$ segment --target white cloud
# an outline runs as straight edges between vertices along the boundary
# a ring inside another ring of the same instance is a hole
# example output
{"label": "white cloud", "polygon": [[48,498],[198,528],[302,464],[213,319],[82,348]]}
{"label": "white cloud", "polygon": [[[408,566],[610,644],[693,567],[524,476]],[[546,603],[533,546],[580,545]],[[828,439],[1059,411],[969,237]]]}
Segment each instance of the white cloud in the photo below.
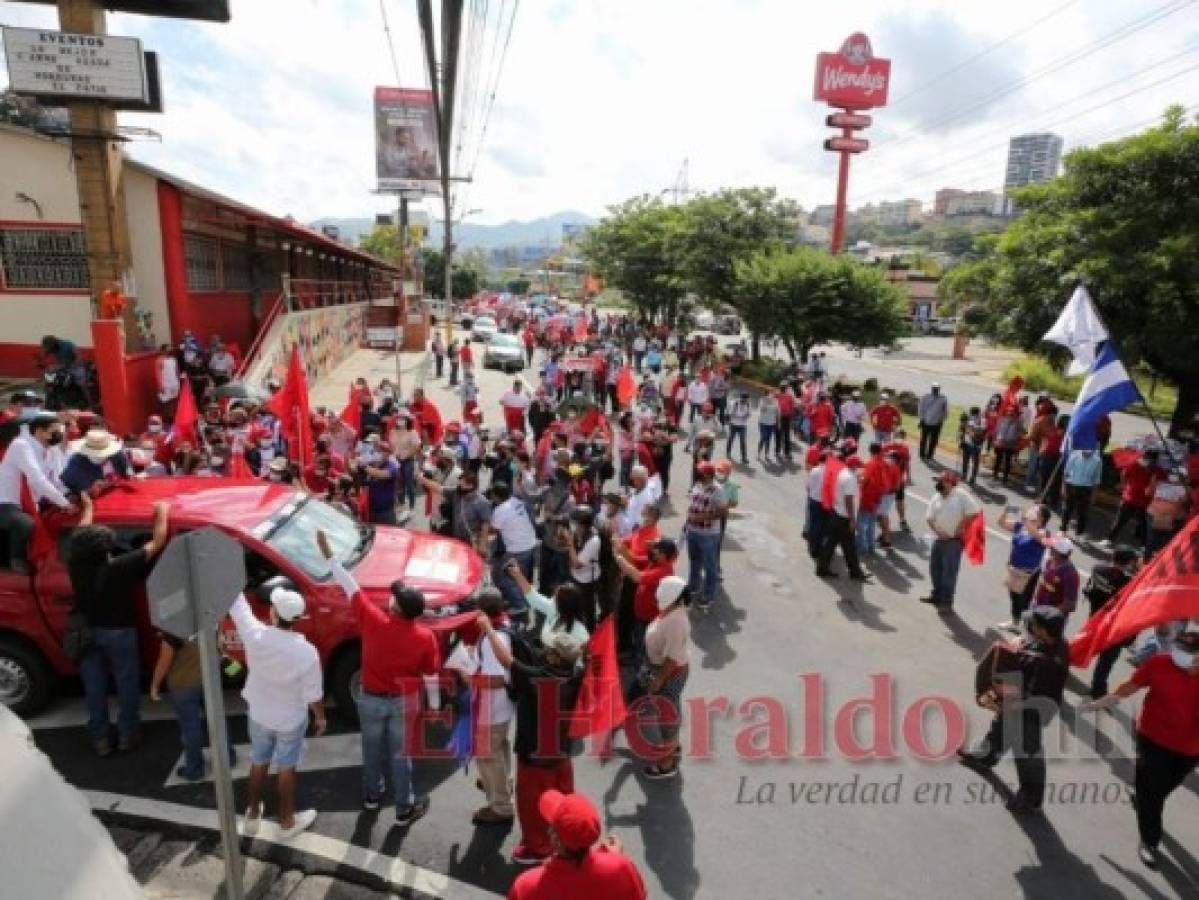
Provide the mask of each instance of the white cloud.
{"label": "white cloud", "polygon": [[[810,100],[814,56],[858,29],[871,34],[878,54],[893,57],[894,99],[1049,12],[1039,0],[1011,0],[1003,5],[926,0],[818,4],[779,0],[542,0],[521,4],[497,100],[467,202],[484,222],[526,218],[572,207],[594,214],[636,192],[657,193],[672,185],[684,159],[688,159],[694,189],[769,183],[809,207],[832,200],[836,161],[821,150],[826,109]],[[248,202],[299,217],[367,215],[390,207],[392,200],[373,195],[371,87],[396,81],[375,0],[239,0],[228,26],[113,16],[112,32],[139,35],[160,54],[168,109],[163,116],[127,116],[123,121],[157,129],[163,142],[130,145],[132,155]],[[853,160],[852,202],[913,195],[929,199],[938,186],[993,187],[1000,183],[1008,135],[1043,127],[1199,63],[1199,52],[1132,79],[1131,74],[1197,43],[1199,24],[1187,9],[992,103],[977,103],[997,89],[1151,11],[1138,0],[1078,3],[936,87],[875,114],[871,151]],[[1199,88],[1198,70],[1055,127],[1070,145],[1127,129],[1150,118],[1175,99],[1191,100]],[[387,0],[402,81],[420,85],[425,77],[412,0]],[[0,22],[41,26],[54,23],[53,9],[0,1]],[[978,108],[929,132],[917,130],[976,104]],[[1127,83],[1052,109],[1120,77]]]}

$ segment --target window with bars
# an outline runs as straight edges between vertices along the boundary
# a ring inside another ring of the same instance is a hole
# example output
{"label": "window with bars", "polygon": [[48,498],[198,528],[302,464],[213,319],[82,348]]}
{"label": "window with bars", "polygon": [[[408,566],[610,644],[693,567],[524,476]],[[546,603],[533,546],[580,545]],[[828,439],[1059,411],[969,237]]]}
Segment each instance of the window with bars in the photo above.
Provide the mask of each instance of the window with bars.
{"label": "window with bars", "polygon": [[249,252],[245,246],[226,242],[222,242],[221,249],[221,258],[224,289],[228,291],[249,291],[252,287],[250,272]]}
{"label": "window with bars", "polygon": [[185,237],[185,256],[187,285],[188,291],[220,291],[219,253],[216,240],[189,235]]}
{"label": "window with bars", "polygon": [[89,278],[86,253],[82,230],[69,228],[21,228],[0,228],[0,286],[10,290],[88,290]]}

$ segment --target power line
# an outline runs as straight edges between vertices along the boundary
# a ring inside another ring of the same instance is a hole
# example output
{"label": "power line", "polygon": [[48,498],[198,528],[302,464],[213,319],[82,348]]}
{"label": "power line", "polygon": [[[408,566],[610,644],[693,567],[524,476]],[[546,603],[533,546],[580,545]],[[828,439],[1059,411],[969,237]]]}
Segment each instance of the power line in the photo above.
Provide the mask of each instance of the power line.
{"label": "power line", "polygon": [[388,46],[395,79],[395,84],[397,87],[402,86],[402,81],[399,64],[388,17],[385,0],[379,0],[380,11],[382,19],[384,33],[387,41]]}
{"label": "power line", "polygon": [[1039,25],[1052,18],[1071,6],[1075,5],[1080,0],[1067,0],[1067,1],[1023,28],[1016,31],[914,88],[887,105],[892,108],[902,104],[911,98],[940,83],[948,76],[953,74],[1032,30]]}

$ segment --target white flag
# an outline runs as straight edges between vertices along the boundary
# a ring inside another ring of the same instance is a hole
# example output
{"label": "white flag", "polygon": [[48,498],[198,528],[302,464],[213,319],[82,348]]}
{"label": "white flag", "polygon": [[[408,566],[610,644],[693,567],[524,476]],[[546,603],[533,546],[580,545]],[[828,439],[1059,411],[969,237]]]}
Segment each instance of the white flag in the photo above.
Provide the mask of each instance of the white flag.
{"label": "white flag", "polygon": [[1109,335],[1095,309],[1092,299],[1084,286],[1079,285],[1054,325],[1043,337],[1044,341],[1056,343],[1069,348],[1074,357],[1067,374],[1075,375],[1090,371],[1094,363],[1099,343],[1108,339]]}

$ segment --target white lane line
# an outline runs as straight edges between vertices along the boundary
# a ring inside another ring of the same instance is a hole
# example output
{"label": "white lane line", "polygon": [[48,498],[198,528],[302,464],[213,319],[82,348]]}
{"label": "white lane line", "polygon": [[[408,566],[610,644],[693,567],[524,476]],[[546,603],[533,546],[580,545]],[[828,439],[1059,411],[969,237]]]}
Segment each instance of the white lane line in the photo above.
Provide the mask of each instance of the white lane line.
{"label": "white lane line", "polygon": [[[344,734],[307,738],[303,756],[297,769],[301,772],[311,772],[342,768],[357,767],[361,765],[361,738],[358,732]],[[238,744],[234,746],[237,754],[237,763],[231,771],[234,778],[248,777],[250,765],[250,744]],[[163,786],[167,788],[188,784],[199,783],[180,778],[175,771],[184,764],[182,754],[171,768],[169,776]],[[211,781],[212,775],[210,769],[200,781]]]}
{"label": "white lane line", "polygon": [[[405,889],[437,897],[456,896],[490,896],[478,888],[444,874],[432,871],[348,842],[307,831],[288,841],[281,840],[278,824],[264,819],[253,840],[299,851],[326,860],[335,865],[349,867],[383,880],[392,890]],[[213,831],[219,831],[217,812],[213,810],[107,792],[84,790],[92,809]]]}

